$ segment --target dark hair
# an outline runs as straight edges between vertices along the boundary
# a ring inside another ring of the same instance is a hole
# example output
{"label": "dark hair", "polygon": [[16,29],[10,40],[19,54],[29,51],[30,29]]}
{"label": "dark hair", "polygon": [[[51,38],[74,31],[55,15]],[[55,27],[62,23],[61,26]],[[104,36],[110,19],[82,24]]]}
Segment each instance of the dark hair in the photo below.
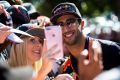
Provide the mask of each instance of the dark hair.
{"label": "dark hair", "polygon": [[30,15],[30,19],[35,19],[40,16],[41,16],[41,13],[39,12],[35,12],[30,14],[28,15]]}

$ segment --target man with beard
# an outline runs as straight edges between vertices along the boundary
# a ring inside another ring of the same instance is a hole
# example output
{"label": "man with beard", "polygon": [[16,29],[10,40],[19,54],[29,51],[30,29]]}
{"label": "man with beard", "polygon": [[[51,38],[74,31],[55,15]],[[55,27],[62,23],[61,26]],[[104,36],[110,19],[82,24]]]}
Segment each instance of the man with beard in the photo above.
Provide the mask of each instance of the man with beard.
{"label": "man with beard", "polygon": [[112,68],[117,67],[119,64],[120,66],[120,47],[118,44],[118,43],[113,42],[104,40],[94,39],[90,37],[83,35],[83,32],[82,32],[84,25],[84,21],[83,21],[80,13],[77,7],[73,3],[65,2],[66,3],[61,3],[56,6],[52,11],[52,15],[50,19],[54,26],[55,25],[60,25],[62,28],[63,40],[65,44],[65,45],[70,52],[70,55],[67,61],[64,63],[63,68],[63,73],[68,73],[73,76],[75,80],[79,80],[77,79],[84,80],[94,80],[92,79],[104,70],[108,70]]}

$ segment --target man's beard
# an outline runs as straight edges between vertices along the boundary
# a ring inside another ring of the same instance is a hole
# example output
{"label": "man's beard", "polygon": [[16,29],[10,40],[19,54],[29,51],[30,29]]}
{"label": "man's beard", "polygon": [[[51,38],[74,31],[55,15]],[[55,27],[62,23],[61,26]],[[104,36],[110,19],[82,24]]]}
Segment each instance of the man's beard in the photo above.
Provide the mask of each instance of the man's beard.
{"label": "man's beard", "polygon": [[78,43],[79,43],[80,39],[81,41],[82,33],[78,30],[76,35],[75,36],[74,40],[70,41],[72,42],[64,40],[64,43],[67,45],[72,46]]}

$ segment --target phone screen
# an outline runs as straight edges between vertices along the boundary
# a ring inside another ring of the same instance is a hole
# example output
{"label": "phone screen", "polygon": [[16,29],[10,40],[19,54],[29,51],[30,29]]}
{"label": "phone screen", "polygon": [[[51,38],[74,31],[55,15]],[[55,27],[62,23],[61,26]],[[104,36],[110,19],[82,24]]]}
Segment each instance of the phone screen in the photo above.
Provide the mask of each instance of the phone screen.
{"label": "phone screen", "polygon": [[46,27],[45,28],[45,35],[47,42],[47,49],[50,49],[53,45],[57,44],[58,45],[56,49],[56,50],[60,50],[60,53],[54,57],[58,60],[63,58],[63,44],[62,35],[62,31],[60,26],[48,26]]}

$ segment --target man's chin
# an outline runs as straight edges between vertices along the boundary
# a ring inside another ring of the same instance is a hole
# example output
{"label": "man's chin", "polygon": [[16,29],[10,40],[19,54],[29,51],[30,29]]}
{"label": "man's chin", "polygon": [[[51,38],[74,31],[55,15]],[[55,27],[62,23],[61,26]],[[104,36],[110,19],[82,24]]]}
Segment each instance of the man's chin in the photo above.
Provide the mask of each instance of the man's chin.
{"label": "man's chin", "polygon": [[71,46],[75,44],[75,43],[76,42],[72,41],[68,40],[70,41],[65,41],[63,42],[67,45],[70,45]]}

